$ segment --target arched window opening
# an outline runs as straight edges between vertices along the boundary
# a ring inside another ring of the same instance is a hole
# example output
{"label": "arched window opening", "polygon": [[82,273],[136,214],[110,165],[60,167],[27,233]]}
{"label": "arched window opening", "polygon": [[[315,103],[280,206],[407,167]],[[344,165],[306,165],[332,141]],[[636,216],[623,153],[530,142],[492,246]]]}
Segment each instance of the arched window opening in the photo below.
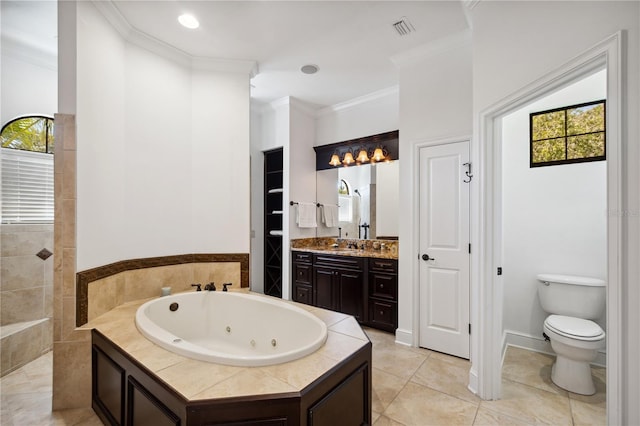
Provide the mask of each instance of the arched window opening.
{"label": "arched window opening", "polygon": [[54,132],[54,120],[50,117],[37,115],[16,118],[5,124],[0,133],[2,176],[2,223],[53,223],[54,209],[54,172],[53,168]]}

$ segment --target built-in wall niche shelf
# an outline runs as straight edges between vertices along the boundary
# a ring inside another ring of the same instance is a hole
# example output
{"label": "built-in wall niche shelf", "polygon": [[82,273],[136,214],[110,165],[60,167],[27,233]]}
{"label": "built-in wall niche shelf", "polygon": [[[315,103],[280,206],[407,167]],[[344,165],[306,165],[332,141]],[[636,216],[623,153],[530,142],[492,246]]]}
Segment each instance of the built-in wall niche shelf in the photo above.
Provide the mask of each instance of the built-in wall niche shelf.
{"label": "built-in wall niche shelf", "polygon": [[264,244],[264,293],[276,297],[282,297],[282,279],[283,215],[283,149],[278,149],[264,152],[264,227],[265,231]]}

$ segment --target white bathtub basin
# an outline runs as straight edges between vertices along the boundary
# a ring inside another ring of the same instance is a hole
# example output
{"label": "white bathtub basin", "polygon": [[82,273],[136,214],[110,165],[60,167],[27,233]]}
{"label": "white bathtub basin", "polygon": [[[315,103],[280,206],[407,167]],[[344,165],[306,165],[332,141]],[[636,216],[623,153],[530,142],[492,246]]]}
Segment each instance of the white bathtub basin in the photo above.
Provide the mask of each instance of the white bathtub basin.
{"label": "white bathtub basin", "polygon": [[136,326],[145,337],[169,351],[198,360],[237,366],[263,366],[288,362],[311,354],[324,345],[327,337],[327,329],[325,323],[307,311],[279,300],[255,295],[232,292],[209,292],[203,291],[163,297],[145,303],[136,311]]}

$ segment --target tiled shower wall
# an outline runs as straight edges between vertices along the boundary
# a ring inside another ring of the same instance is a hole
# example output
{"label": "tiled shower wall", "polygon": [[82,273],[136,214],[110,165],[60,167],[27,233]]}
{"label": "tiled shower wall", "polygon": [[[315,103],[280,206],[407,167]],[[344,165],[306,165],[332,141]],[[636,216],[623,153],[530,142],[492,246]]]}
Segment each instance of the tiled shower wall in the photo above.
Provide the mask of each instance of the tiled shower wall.
{"label": "tiled shower wall", "polygon": [[2,224],[0,228],[0,263],[0,324],[2,328],[2,339],[1,374],[3,375],[25,364],[45,352],[51,349],[52,343],[53,292],[53,257],[51,256],[44,260],[35,255],[43,249],[53,252],[53,224],[35,224],[31,225],[13,224]]}

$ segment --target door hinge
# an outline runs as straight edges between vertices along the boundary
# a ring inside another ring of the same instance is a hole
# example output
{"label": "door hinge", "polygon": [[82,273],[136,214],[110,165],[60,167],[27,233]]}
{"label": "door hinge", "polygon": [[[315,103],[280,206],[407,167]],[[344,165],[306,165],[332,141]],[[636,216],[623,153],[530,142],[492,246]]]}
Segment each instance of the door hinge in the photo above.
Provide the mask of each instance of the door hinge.
{"label": "door hinge", "polygon": [[471,333],[471,325],[469,322],[468,326],[469,336]]}
{"label": "door hinge", "polygon": [[497,275],[502,275],[502,267],[497,267]]}
{"label": "door hinge", "polygon": [[469,242],[468,247],[468,253],[471,254],[471,245]]}

